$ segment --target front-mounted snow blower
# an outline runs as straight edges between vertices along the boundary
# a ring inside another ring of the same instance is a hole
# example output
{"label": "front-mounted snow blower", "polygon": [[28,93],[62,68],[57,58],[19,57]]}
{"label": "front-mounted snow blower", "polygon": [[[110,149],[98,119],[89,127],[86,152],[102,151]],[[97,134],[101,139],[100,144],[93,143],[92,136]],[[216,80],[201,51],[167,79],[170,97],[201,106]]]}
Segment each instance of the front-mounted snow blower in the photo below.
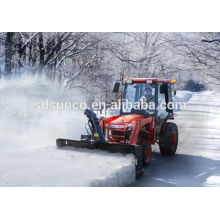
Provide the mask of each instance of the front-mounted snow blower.
{"label": "front-mounted snow blower", "polygon": [[[132,154],[136,157],[136,176],[138,177],[142,175],[142,168],[150,163],[151,157],[151,146],[158,142],[162,156],[163,155],[174,155],[176,151],[178,143],[178,130],[176,124],[168,121],[174,119],[174,115],[172,107],[172,93],[171,88],[175,81],[176,80],[170,80],[154,78],[134,78],[125,80],[121,101],[120,114],[111,117],[97,118],[96,114],[91,110],[87,109],[84,114],[88,117],[89,135],[81,135],[81,140],[56,139],[57,147],[72,146],[78,148],[99,149],[108,151],[113,153]],[[120,83],[116,82],[112,91],[118,93],[120,89]],[[143,103],[144,99],[145,106],[135,108],[136,103]],[[132,108],[128,108],[128,103],[133,104]],[[148,106],[146,109],[146,103]]]}

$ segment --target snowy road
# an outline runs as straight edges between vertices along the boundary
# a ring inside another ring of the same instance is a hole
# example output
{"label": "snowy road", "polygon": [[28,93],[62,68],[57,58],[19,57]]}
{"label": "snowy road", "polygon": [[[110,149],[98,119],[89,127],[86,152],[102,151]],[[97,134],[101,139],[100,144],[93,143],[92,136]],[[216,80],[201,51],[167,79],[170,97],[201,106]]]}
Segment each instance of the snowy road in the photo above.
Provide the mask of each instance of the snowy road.
{"label": "snowy road", "polygon": [[175,121],[178,125],[179,129],[179,144],[176,156],[172,157],[165,157],[161,155],[158,150],[158,146],[153,147],[154,151],[152,157],[152,161],[149,167],[145,168],[143,178],[135,182],[132,186],[220,186],[220,93],[214,92],[206,92],[194,94],[188,103],[186,109],[177,113]]}

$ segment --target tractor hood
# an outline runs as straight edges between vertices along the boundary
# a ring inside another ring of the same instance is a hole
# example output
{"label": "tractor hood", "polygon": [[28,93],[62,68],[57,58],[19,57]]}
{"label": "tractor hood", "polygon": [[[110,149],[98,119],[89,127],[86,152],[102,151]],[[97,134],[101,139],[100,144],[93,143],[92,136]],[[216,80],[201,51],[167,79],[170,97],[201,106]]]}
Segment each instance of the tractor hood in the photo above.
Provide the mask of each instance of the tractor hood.
{"label": "tractor hood", "polygon": [[124,115],[111,122],[111,124],[118,124],[131,123],[135,120],[137,119],[141,119],[146,118],[142,115],[135,114],[132,114],[128,115]]}

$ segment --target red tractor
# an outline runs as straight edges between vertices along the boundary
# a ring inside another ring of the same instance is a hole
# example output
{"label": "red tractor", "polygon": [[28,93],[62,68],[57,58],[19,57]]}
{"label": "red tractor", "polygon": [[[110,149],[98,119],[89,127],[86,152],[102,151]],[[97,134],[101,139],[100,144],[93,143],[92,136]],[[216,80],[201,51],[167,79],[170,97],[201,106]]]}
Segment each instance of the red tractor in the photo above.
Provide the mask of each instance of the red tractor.
{"label": "red tractor", "polygon": [[[178,129],[175,123],[167,121],[174,119],[172,96],[172,86],[175,82],[175,80],[171,80],[154,78],[133,78],[124,80],[121,99],[120,113],[112,117],[98,118],[92,110],[86,109],[85,114],[88,118],[88,124],[90,132],[86,135],[81,135],[81,141],[62,139],[57,139],[57,147],[70,146],[94,149],[99,149],[106,150],[111,152],[130,153],[134,154],[136,158],[136,176],[138,177],[142,175],[142,167],[149,164],[151,159],[151,145],[158,143],[162,155],[174,155],[177,149],[178,141]],[[120,89],[120,82],[116,82],[113,89],[113,92],[118,93]]]}

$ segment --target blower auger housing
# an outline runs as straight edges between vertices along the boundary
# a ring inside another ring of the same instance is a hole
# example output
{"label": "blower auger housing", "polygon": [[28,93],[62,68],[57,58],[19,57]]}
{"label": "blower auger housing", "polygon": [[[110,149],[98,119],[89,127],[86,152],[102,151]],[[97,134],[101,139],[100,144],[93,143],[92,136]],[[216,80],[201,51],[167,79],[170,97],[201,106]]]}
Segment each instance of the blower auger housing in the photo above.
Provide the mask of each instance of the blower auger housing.
{"label": "blower auger housing", "polygon": [[[97,118],[96,114],[91,110],[87,109],[84,114],[88,117],[88,122],[90,133],[87,135],[82,135],[80,141],[75,140],[59,139],[56,140],[58,147],[69,146],[92,149],[102,149],[113,153],[118,152],[125,154],[134,154],[136,158],[136,176],[138,177],[142,175],[142,167],[149,164],[151,159],[151,146],[158,142],[162,156],[163,155],[174,155],[176,151],[178,143],[178,129],[175,123],[167,122],[174,119],[174,115],[172,107],[172,86],[176,80],[171,80],[155,78],[131,78],[124,81],[122,90],[120,114],[114,116],[102,118]],[[119,92],[120,88],[120,83],[116,82],[114,86],[113,92]],[[133,104],[131,109],[126,106],[126,102]],[[139,105],[137,109],[137,103],[141,104],[145,103],[145,107]],[[177,94],[175,90],[173,94]],[[145,108],[147,103],[148,108]]]}

